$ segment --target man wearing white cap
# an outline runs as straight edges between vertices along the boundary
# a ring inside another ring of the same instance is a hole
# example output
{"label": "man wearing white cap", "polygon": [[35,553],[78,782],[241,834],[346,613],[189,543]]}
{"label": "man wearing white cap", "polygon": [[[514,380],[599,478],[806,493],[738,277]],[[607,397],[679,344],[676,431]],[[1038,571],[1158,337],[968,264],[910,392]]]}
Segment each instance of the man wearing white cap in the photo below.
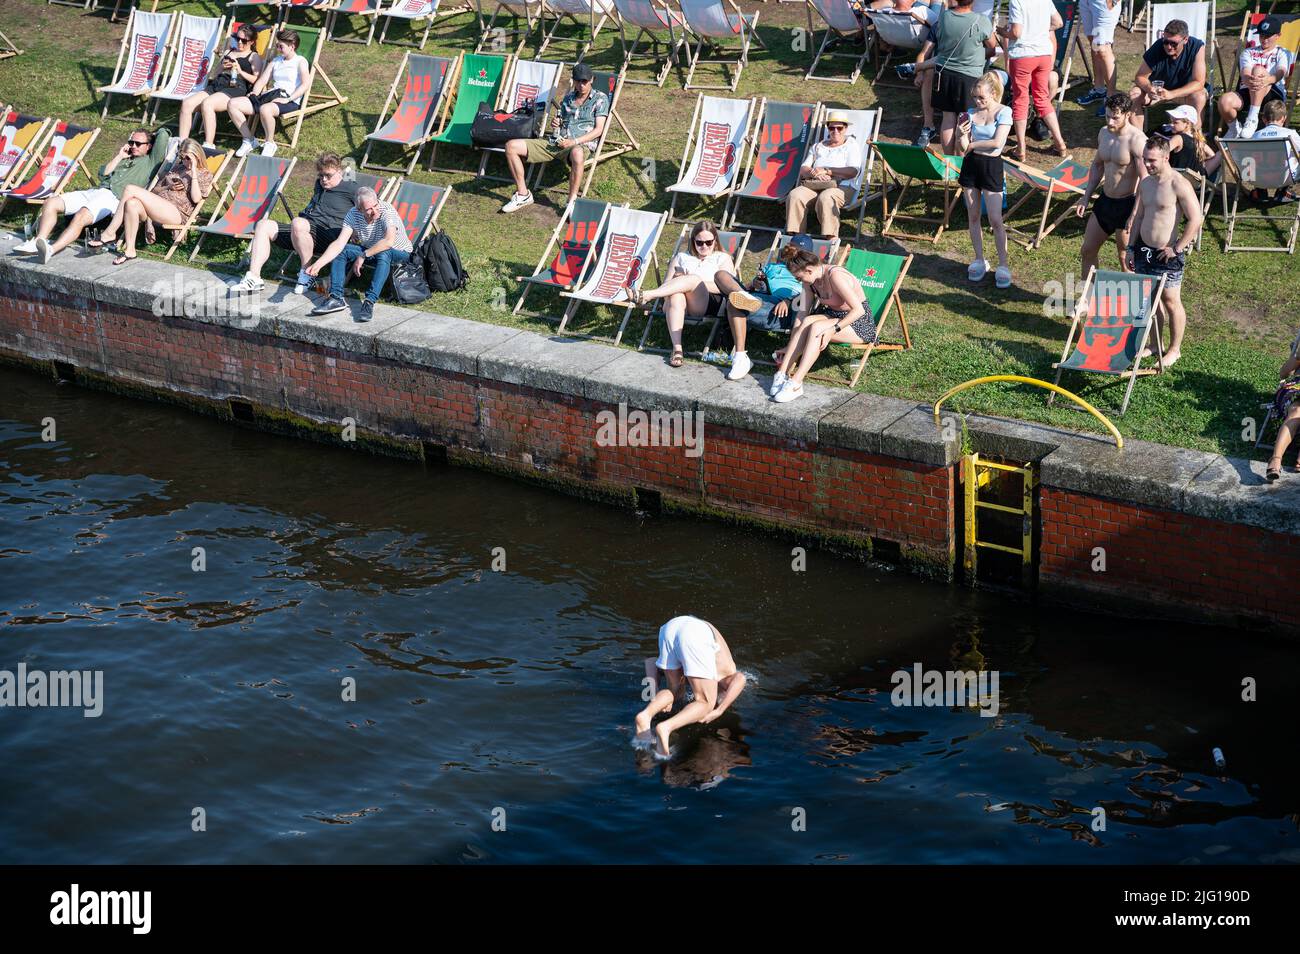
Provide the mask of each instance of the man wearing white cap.
{"label": "man wearing white cap", "polygon": [[856,136],[849,134],[849,117],[843,110],[831,110],[825,123],[826,136],[812,147],[799,174],[799,183],[787,196],[786,233],[803,233],[806,213],[810,203],[814,205],[822,237],[838,237],[840,228],[840,211],[852,195],[856,194],[862,171],[864,146]]}
{"label": "man wearing white cap", "polygon": [[[1282,23],[1272,17],[1266,17],[1256,27],[1259,43],[1251,41],[1243,44],[1239,56],[1240,78],[1236,92],[1223,92],[1217,104],[1221,117],[1228,126],[1227,138],[1251,138],[1258,127],[1260,107],[1265,103],[1273,100],[1286,101],[1286,80],[1292,65],[1292,53],[1278,43]],[[1248,111],[1245,120],[1239,121],[1238,113],[1244,108]]]}

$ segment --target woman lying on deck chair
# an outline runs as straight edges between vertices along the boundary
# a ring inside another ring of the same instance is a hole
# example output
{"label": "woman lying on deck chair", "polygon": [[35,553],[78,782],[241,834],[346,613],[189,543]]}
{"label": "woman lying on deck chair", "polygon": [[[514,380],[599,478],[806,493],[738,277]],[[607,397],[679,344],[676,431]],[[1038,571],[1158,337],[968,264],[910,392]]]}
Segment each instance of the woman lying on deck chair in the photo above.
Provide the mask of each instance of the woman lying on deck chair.
{"label": "woman lying on deck chair", "polygon": [[680,367],[683,362],[682,333],[686,314],[698,318],[719,315],[728,295],[742,287],[736,273],[736,264],[728,253],[718,248],[718,230],[710,220],[696,222],[690,233],[690,251],[679,252],[669,264],[669,279],[653,290],[629,289],[630,296],[637,306],[647,307],[656,299],[665,298],[664,311],[672,343],[671,367]]}

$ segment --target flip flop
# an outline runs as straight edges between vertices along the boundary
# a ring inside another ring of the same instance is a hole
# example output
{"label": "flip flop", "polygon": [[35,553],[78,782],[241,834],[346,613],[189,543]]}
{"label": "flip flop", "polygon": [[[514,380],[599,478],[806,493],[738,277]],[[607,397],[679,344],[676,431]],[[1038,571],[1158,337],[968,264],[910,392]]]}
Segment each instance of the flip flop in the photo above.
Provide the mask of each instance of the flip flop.
{"label": "flip flop", "polygon": [[99,249],[116,243],[116,239],[111,239],[107,240],[101,239],[89,239],[86,243],[87,247],[95,249]]}
{"label": "flip flop", "polygon": [[111,263],[115,266],[119,266],[127,263],[136,260],[138,256],[134,254],[129,255],[125,254],[121,254]]}

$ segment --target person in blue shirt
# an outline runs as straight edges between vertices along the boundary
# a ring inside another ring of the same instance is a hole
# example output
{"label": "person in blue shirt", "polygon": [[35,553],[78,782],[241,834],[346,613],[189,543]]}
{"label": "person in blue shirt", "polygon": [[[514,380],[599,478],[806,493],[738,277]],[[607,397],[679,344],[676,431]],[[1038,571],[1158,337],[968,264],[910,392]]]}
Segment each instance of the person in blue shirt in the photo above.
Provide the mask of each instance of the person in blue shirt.
{"label": "person in blue shirt", "polygon": [[1006,231],[1002,216],[1005,185],[1002,154],[1013,122],[1011,108],[1001,104],[1004,84],[998,74],[991,71],[982,75],[971,90],[973,108],[959,117],[957,127],[957,152],[964,157],[958,182],[964,191],[974,258],[968,269],[968,279],[977,282],[983,280],[990,267],[985,258],[982,233],[981,200],[986,209],[1000,262],[994,275],[997,288],[1007,288],[1011,284]]}

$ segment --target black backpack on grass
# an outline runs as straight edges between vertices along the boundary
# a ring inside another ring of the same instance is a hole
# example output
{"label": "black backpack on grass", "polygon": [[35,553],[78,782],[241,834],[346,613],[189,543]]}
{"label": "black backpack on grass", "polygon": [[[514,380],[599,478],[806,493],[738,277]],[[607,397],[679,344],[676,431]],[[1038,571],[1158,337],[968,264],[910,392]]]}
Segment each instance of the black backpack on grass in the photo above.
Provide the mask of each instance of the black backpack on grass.
{"label": "black backpack on grass", "polygon": [[460,290],[468,283],[469,276],[463,267],[457,249],[445,230],[440,230],[425,238],[416,250],[416,257],[423,265],[428,286],[432,292],[448,292]]}

